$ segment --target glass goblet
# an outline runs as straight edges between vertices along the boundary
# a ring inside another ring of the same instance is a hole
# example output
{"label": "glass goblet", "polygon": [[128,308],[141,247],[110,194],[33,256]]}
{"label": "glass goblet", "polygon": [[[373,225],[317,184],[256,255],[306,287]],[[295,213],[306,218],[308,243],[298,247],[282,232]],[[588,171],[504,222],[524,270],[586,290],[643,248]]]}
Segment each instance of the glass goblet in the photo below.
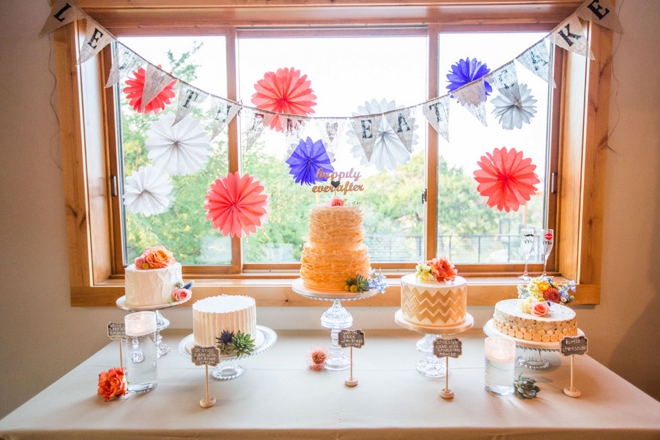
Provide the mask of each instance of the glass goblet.
{"label": "glass goblet", "polygon": [[528,258],[533,254],[535,231],[533,228],[523,228],[521,231],[521,251],[525,259],[524,273],[518,279],[525,281],[529,281],[532,279],[528,274]]}
{"label": "glass goblet", "polygon": [[551,252],[553,248],[554,242],[554,231],[551,229],[543,229],[542,232],[542,250],[544,258],[544,264],[542,276],[546,276],[546,268],[548,259]]}

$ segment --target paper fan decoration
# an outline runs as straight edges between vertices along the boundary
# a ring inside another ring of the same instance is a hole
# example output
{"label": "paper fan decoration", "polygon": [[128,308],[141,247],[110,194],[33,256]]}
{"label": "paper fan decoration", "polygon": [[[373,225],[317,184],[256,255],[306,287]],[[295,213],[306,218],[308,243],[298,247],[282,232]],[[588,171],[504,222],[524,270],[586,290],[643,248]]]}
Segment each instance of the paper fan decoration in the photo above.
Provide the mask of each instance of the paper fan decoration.
{"label": "paper fan decoration", "polygon": [[[408,162],[411,155],[385,118],[383,116],[379,126],[373,151],[369,161],[360,142],[358,136],[352,128],[346,132],[353,156],[360,161],[362,166],[372,165],[376,167],[378,171],[384,171],[386,168],[394,170],[398,164],[403,164]],[[385,98],[380,101],[373,99],[369,102],[365,102],[365,106],[358,106],[358,111],[351,114],[355,116],[373,114],[381,114],[393,110],[397,108],[395,100],[388,102]],[[417,144],[418,135],[414,133],[412,145]],[[416,130],[418,126],[414,125],[411,129]]]}
{"label": "paper fan decoration", "polygon": [[[314,113],[312,107],[316,105],[316,97],[310,87],[311,81],[307,81],[307,75],[301,76],[301,72],[293,68],[277,69],[277,72],[266,72],[263,79],[258,80],[254,87],[256,91],[252,96],[251,102],[260,109],[278,113],[283,113],[297,115],[308,115]],[[276,115],[270,122],[270,128],[282,132],[279,116]]]}
{"label": "paper fan decoration", "polygon": [[244,234],[248,236],[256,231],[258,227],[262,225],[262,221],[265,217],[268,196],[263,193],[264,187],[250,175],[246,174],[241,177],[237,171],[215,181],[207,193],[204,208],[207,212],[207,219],[211,220],[214,227],[220,231],[224,236],[240,237]]}
{"label": "paper fan decoration", "polygon": [[[449,85],[446,86],[449,92],[452,92],[459,88],[464,86],[469,83],[477,80],[487,75],[490,71],[486,64],[479,61],[475,58],[471,59],[469,57],[465,59],[460,59],[457,63],[452,65],[450,73],[446,75]],[[492,87],[488,82],[484,80],[485,94],[486,98],[492,91]]]}
{"label": "paper fan decoration", "polygon": [[144,90],[146,70],[140,67],[137,71],[133,72],[134,78],[129,77],[126,81],[127,86],[123,90],[128,100],[130,105],[136,112],[145,114],[152,113],[156,114],[165,108],[175,96],[173,90],[176,80],[165,86],[163,90],[141,109],[142,98]]}
{"label": "paper fan decoration", "polygon": [[165,211],[170,203],[169,196],[172,189],[172,184],[168,176],[160,169],[150,164],[133,172],[127,179],[124,191],[124,204],[129,212],[136,214],[140,213],[147,217],[153,215],[159,214]]}
{"label": "paper fan decoration", "polygon": [[152,123],[147,133],[148,137],[144,145],[149,151],[148,158],[154,162],[156,166],[164,169],[171,175],[184,175],[191,174],[201,169],[206,163],[210,149],[210,139],[198,120],[189,115],[173,126],[175,115],[169,112],[159,116],[159,120]]}
{"label": "paper fan decoration", "polygon": [[286,161],[290,169],[289,173],[294,177],[295,183],[299,183],[302,185],[312,185],[318,182],[327,180],[327,178],[316,177],[320,168],[325,172],[333,172],[334,168],[331,164],[332,161],[327,152],[322,140],[314,142],[309,136],[305,140],[301,140],[291,155]]}
{"label": "paper fan decoration", "polygon": [[519,84],[520,97],[508,97],[502,94],[490,101],[495,107],[492,113],[499,118],[499,122],[505,130],[512,130],[514,127],[519,129],[522,128],[523,122],[529,124],[532,118],[536,113],[536,105],[537,100],[531,95],[531,90],[524,84]]}
{"label": "paper fan decoration", "polygon": [[494,149],[493,154],[487,153],[478,163],[480,168],[474,171],[475,180],[479,183],[477,190],[481,196],[488,197],[487,206],[491,208],[496,206],[499,211],[517,211],[519,207],[525,204],[538,189],[533,185],[541,183],[534,171],[537,166],[532,164],[530,158],[523,159],[523,152],[517,152],[515,148],[508,151],[505,147],[501,149]]}

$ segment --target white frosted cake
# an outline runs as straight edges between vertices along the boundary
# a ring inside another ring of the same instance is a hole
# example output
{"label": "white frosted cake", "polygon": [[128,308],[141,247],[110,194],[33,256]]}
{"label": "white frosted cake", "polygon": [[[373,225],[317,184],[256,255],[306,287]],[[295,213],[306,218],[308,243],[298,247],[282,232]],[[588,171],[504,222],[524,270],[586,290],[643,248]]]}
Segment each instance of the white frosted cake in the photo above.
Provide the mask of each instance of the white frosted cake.
{"label": "white frosted cake", "polygon": [[228,331],[235,334],[239,331],[256,339],[256,304],[253,298],[246,296],[238,296],[222,295],[199,300],[193,304],[193,324],[194,344],[202,346],[215,346],[223,331]]}
{"label": "white frosted cake", "polygon": [[432,280],[426,281],[420,281],[414,273],[401,278],[401,302],[402,318],[411,324],[435,327],[446,327],[460,325],[465,321],[467,310],[467,284],[464,278],[457,276],[453,282]]}
{"label": "white frosted cake", "polygon": [[502,300],[496,304],[493,319],[493,325],[500,332],[519,339],[540,342],[557,342],[564,336],[576,336],[578,332],[576,314],[572,309],[560,304],[551,303],[549,313],[543,316],[537,316],[523,312],[520,308],[518,299]]}
{"label": "white frosted cake", "polygon": [[125,302],[126,306],[154,306],[167,304],[172,292],[177,289],[177,284],[182,285],[182,271],[180,263],[175,263],[170,266],[157,269],[137,269],[134,263],[125,269]]}

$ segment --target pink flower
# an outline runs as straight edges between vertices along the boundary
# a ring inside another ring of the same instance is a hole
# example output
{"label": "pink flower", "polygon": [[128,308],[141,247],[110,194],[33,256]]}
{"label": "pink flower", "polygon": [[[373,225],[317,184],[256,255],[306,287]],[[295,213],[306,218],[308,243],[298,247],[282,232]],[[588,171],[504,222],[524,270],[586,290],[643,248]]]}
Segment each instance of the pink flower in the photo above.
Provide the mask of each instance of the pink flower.
{"label": "pink flower", "polygon": [[134,262],[136,269],[149,269],[149,265],[146,263],[144,255],[140,255],[140,256],[136,258]]}
{"label": "pink flower", "polygon": [[545,302],[533,302],[531,306],[531,314],[535,316],[542,316],[546,315],[549,311],[549,307],[547,303]]}
{"label": "pink flower", "polygon": [[173,291],[172,290],[171,297],[171,302],[178,302],[186,300],[191,297],[192,293],[191,290],[187,289],[180,288]]}
{"label": "pink flower", "polygon": [[328,357],[328,352],[325,346],[321,345],[321,346],[317,348],[313,348],[312,351],[307,354],[307,363],[308,367],[312,370],[320,371],[325,368],[325,363]]}
{"label": "pink flower", "polygon": [[329,206],[335,207],[336,206],[344,206],[345,203],[343,199],[340,198],[335,196],[326,204]]}

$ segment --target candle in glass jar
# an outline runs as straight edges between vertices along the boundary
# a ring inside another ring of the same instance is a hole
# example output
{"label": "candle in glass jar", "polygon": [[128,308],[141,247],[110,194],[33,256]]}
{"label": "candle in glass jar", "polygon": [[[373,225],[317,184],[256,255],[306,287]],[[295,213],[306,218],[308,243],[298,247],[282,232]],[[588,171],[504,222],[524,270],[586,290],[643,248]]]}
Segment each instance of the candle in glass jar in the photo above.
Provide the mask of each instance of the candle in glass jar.
{"label": "candle in glass jar", "polygon": [[502,395],[508,395],[513,393],[513,385],[516,349],[515,342],[509,339],[494,337],[488,337],[485,341],[484,351],[485,353],[485,388],[493,394]]}
{"label": "candle in glass jar", "polygon": [[129,314],[125,318],[125,332],[127,336],[131,336],[136,337],[145,335],[156,332],[156,313],[149,311],[139,312]]}

